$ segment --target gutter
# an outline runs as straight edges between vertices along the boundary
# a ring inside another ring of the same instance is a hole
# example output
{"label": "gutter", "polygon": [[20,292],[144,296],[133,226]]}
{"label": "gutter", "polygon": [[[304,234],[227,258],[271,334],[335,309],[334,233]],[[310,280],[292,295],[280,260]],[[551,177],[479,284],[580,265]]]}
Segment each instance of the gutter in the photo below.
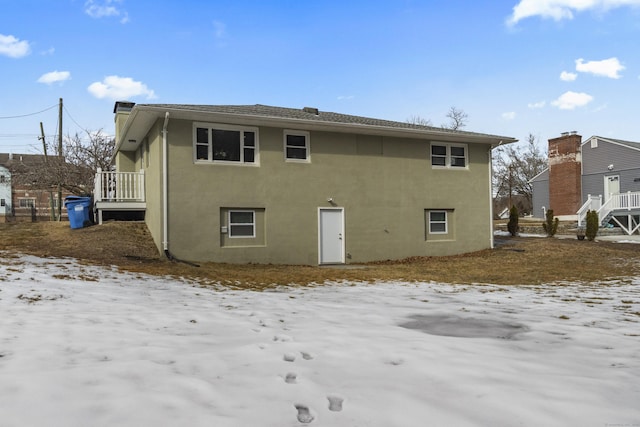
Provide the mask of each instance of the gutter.
{"label": "gutter", "polygon": [[173,118],[180,119],[212,121],[259,126],[281,126],[290,128],[334,132],[342,132],[356,131],[357,133],[443,141],[459,141],[463,139],[468,143],[479,143],[490,144],[494,147],[502,144],[516,142],[518,139],[497,135],[493,135],[464,131],[454,131],[436,128],[432,129],[399,128],[388,126],[373,125],[358,123],[345,123],[296,118],[286,118],[262,115],[206,111],[187,109],[173,108],[165,106],[155,106],[151,104],[136,105],[133,110],[152,112],[159,115],[163,112],[171,111]]}

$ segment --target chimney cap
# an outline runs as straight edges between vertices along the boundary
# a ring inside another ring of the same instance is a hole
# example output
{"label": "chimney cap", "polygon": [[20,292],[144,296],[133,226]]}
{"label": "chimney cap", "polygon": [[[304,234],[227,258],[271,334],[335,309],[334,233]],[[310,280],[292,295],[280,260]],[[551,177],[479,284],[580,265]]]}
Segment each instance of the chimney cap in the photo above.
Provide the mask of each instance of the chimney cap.
{"label": "chimney cap", "polygon": [[114,110],[113,112],[114,114],[119,112],[126,111],[131,111],[131,109],[135,106],[135,102],[123,101],[116,101],[114,106]]}

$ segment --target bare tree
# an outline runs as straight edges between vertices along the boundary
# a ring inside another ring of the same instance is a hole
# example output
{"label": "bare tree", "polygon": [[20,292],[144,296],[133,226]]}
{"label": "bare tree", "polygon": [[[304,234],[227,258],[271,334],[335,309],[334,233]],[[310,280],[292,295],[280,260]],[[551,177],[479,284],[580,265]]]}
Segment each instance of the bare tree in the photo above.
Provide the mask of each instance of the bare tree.
{"label": "bare tree", "polygon": [[411,115],[406,121],[407,123],[422,126],[432,127],[433,125],[430,119],[426,119],[420,116],[416,115]]}
{"label": "bare tree", "polygon": [[442,127],[447,129],[454,130],[459,130],[463,128],[467,125],[468,118],[468,114],[461,109],[459,109],[454,106],[451,106],[446,116],[451,121],[447,124],[443,124]]}
{"label": "bare tree", "polygon": [[107,135],[101,129],[95,132],[86,131],[87,137],[85,140],[77,133],[73,136],[67,136],[65,139],[64,153],[66,161],[71,164],[88,171],[93,179],[93,176],[98,169],[105,171],[110,170],[112,157],[115,147],[115,139]]}
{"label": "bare tree", "polygon": [[530,181],[547,167],[547,154],[539,148],[536,136],[530,133],[522,144],[512,144],[500,147],[494,151],[494,172],[493,177],[494,193],[497,198],[507,198],[518,195],[524,199],[523,206],[519,206],[519,210],[530,212],[532,208],[532,201],[533,187]]}
{"label": "bare tree", "polygon": [[77,132],[74,136],[66,136],[63,151],[64,156],[29,156],[29,161],[15,162],[12,166],[12,174],[15,178],[16,184],[28,185],[34,189],[45,190],[51,190],[59,185],[64,189],[74,194],[88,194],[92,191],[95,173],[99,167],[105,171],[110,168],[112,154],[115,147],[115,140],[100,130],[96,132],[86,131],[87,137],[83,139]]}

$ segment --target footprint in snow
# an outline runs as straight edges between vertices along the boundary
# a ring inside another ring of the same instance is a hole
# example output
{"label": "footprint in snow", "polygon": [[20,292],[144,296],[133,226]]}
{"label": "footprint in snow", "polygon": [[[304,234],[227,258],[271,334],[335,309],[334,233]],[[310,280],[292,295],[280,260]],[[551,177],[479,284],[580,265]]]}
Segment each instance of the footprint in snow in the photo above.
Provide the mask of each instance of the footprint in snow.
{"label": "footprint in snow", "polygon": [[328,395],[327,398],[329,402],[329,410],[332,411],[338,412],[342,411],[342,407],[344,400],[344,398],[340,396],[336,395]]}
{"label": "footprint in snow", "polygon": [[283,357],[283,360],[289,362],[294,362],[296,358],[296,357],[294,354],[290,353],[285,353]]}
{"label": "footprint in snow", "polygon": [[305,360],[309,360],[313,359],[313,356],[310,354],[306,352],[302,352],[302,350],[300,353],[303,359]]}
{"label": "footprint in snow", "polygon": [[291,373],[287,373],[285,377],[285,382],[289,384],[293,384],[297,383],[297,374],[295,373],[289,372]]}
{"label": "footprint in snow", "polygon": [[304,423],[311,423],[315,418],[311,413],[308,407],[304,405],[298,404],[296,404],[295,407],[298,411],[297,418],[299,422]]}
{"label": "footprint in snow", "polygon": [[285,334],[278,334],[273,337],[273,341],[288,342],[292,341],[292,337],[289,336]]}

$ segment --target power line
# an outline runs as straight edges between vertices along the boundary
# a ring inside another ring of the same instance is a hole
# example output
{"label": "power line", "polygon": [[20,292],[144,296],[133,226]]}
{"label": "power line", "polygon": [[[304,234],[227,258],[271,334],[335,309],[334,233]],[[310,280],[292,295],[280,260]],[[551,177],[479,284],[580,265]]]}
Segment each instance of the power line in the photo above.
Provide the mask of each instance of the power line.
{"label": "power line", "polygon": [[0,117],[0,119],[13,119],[27,117],[36,115],[50,110],[59,106],[56,104],[52,106],[40,111],[23,115],[9,116]]}
{"label": "power line", "polygon": [[66,107],[66,105],[63,105],[63,108],[66,113],[68,116],[72,121],[74,123],[81,129],[85,132],[88,133],[90,133],[85,127],[81,125],[75,120]]}

